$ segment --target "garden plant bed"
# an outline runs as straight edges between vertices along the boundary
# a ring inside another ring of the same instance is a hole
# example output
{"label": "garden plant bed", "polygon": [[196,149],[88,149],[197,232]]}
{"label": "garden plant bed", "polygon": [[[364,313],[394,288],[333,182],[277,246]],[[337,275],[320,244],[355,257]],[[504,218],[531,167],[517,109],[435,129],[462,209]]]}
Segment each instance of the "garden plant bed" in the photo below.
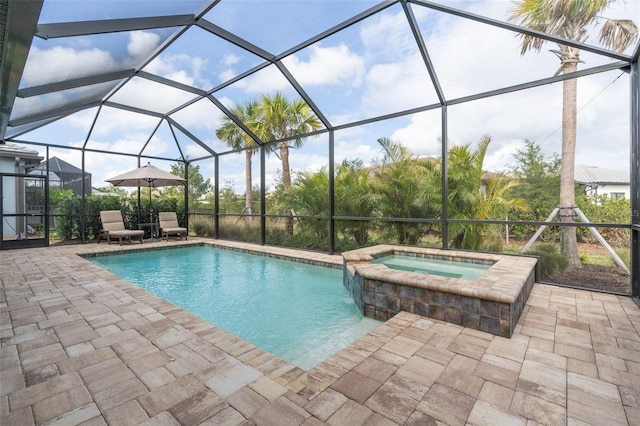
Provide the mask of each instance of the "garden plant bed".
{"label": "garden plant bed", "polygon": [[549,277],[543,277],[542,281],[596,290],[628,294],[631,294],[630,278],[622,269],[616,266],[605,266],[601,265],[585,264],[580,267],[572,268],[554,274]]}

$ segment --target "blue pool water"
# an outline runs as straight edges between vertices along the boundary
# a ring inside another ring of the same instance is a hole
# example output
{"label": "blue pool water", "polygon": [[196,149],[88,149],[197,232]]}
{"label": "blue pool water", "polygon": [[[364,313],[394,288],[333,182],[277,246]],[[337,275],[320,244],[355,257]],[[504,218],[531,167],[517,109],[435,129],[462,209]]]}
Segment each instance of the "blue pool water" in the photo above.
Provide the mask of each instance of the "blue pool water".
{"label": "blue pool water", "polygon": [[342,283],[342,271],[209,247],[191,247],[98,257],[91,260],[114,273],[180,307],[304,369],[309,369],[380,325],[379,321],[363,317]]}
{"label": "blue pool water", "polygon": [[460,262],[416,257],[399,255],[388,255],[373,260],[372,263],[381,263],[390,268],[426,274],[436,275],[453,278],[458,278],[468,280],[474,280],[490,267],[489,265],[484,265]]}

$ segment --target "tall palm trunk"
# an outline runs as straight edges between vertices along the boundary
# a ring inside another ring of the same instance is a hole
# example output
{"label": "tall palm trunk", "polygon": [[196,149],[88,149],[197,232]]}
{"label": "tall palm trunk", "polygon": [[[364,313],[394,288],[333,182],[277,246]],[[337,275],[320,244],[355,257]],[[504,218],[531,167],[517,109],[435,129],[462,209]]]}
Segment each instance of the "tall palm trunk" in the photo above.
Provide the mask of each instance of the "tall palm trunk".
{"label": "tall palm trunk", "polygon": [[[289,190],[291,186],[291,178],[289,160],[288,155],[289,147],[287,142],[281,142],[279,147],[280,149],[280,156],[282,164],[283,170],[282,172],[283,176],[283,186],[285,194],[288,194]],[[286,234],[293,235],[293,218],[291,215],[291,210],[287,214],[285,229]]]}
{"label": "tall palm trunk", "polygon": [[252,180],[252,160],[253,150],[246,150],[245,153],[246,157],[245,168],[245,173],[246,179],[245,184],[246,188],[245,199],[245,213],[247,216],[245,221],[246,225],[251,226],[253,223],[253,217],[251,216],[253,213],[252,207],[253,203]]}
{"label": "tall palm trunk", "polygon": [[[581,42],[586,42],[588,34],[587,27],[603,22],[599,40],[606,48],[622,53],[637,40],[638,28],[631,19],[608,19],[602,17],[602,13],[614,0],[514,0],[515,7],[509,19],[532,29],[545,32]],[[575,160],[577,104],[576,100],[577,84],[575,79],[563,81],[562,148],[560,201],[560,222],[573,223],[575,203],[574,184],[574,166]],[[581,265],[577,247],[576,228],[572,226],[561,226],[561,252],[568,257],[571,265]],[[557,74],[565,74],[575,72],[580,61],[578,48],[560,45],[558,50],[551,50],[562,62]],[[523,34],[521,54],[531,50],[540,51],[545,41],[534,35]]]}
{"label": "tall palm trunk", "polygon": [[[562,138],[562,148],[559,217],[561,223],[574,223],[575,198],[574,177],[577,119],[577,79],[570,79],[563,82]],[[570,264],[576,266],[581,265],[577,244],[577,235],[576,228],[572,226],[561,226],[560,231],[560,238],[561,252],[568,257]],[[563,69],[564,74],[573,72],[577,70],[577,61],[569,61],[564,64]]]}

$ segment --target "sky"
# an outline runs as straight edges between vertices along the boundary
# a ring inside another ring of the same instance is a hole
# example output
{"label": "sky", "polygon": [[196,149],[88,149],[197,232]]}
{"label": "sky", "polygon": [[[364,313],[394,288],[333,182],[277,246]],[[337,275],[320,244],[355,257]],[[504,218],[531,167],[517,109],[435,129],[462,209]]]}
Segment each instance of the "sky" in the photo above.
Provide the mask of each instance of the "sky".
{"label": "sky", "polygon": [[[282,59],[284,64],[334,127],[439,102],[401,6],[397,5]],[[520,40],[514,33],[418,6],[411,6],[446,99],[451,100],[554,75],[560,61],[549,50],[557,46],[547,43],[539,53],[520,54]],[[547,157],[561,152],[562,84],[554,84],[447,107],[450,145],[475,144],[486,134],[492,138],[484,169],[505,172],[515,163],[513,157],[527,139],[539,144]],[[83,110],[17,138],[72,147],[82,146],[107,152],[137,152],[167,158],[177,158],[181,153],[194,160],[207,153],[179,131],[173,131],[157,118],[106,107]],[[279,54],[377,3],[369,1],[265,1],[223,0],[203,17],[272,54]],[[29,87],[53,81],[139,66],[176,31],[174,28],[47,40],[34,39],[20,87]],[[575,163],[629,171],[629,76],[619,70],[578,79],[578,138]],[[141,70],[207,91],[263,62],[259,57],[194,26]],[[388,137],[410,148],[415,156],[440,156],[441,112],[436,110],[339,130],[335,134],[335,163],[358,158],[369,164],[382,157],[377,139]],[[39,23],[198,12],[203,1],[87,1],[45,0]],[[164,114],[194,98],[194,93],[164,87],[147,79],[135,78],[117,91],[109,100]],[[277,91],[294,98],[296,91],[273,65],[214,93],[227,108]],[[214,136],[223,114],[206,98],[170,116],[218,153],[230,149]],[[90,87],[17,100],[12,119],[31,114],[53,105],[62,105],[97,98],[114,88],[111,82]],[[92,174],[94,187],[106,186],[104,180],[138,166],[135,158],[88,152],[84,160],[86,169]],[[303,148],[291,151],[290,159],[293,172],[328,167],[328,135],[308,139]],[[505,21],[513,4],[505,0],[440,1],[446,5]],[[239,193],[244,192],[244,153],[221,156],[219,185],[232,187]],[[617,1],[604,15],[611,18],[630,18],[640,25],[640,0]],[[272,189],[282,165],[274,154],[267,156],[265,173],[268,187]],[[81,168],[82,159],[78,151],[52,147],[50,153]],[[582,51],[580,69],[607,64],[612,60]],[[197,162],[204,177],[213,179],[213,160]],[[151,160],[152,164],[167,170],[174,161]],[[254,157],[254,185],[259,182],[259,157]],[[597,27],[589,33],[588,42],[597,44]]]}

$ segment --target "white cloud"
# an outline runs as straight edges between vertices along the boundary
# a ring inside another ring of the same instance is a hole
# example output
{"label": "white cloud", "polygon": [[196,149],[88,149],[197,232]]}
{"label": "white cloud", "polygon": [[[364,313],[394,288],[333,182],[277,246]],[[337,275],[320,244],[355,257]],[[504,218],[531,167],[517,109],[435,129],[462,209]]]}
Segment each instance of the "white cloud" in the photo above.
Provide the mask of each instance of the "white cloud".
{"label": "white cloud", "polygon": [[134,78],[123,87],[109,99],[115,102],[121,103],[151,111],[166,113],[194,98],[197,96],[192,93],[173,88],[142,78]]}
{"label": "white cloud", "polygon": [[221,82],[228,81],[234,77],[239,73],[235,70],[233,66],[240,62],[242,58],[232,53],[228,53],[223,56],[221,62],[226,68],[219,72],[218,77]]}
{"label": "white cloud", "polygon": [[168,54],[164,53],[156,58],[148,65],[144,69],[144,71],[162,76],[169,79],[191,86],[208,88],[212,87],[212,83],[207,80],[203,72],[209,65],[207,59],[197,56],[195,57],[184,54]]}
{"label": "white cloud", "polygon": [[130,40],[127,46],[127,51],[130,57],[134,60],[141,60],[145,58],[155,49],[160,45],[160,38],[158,34],[146,31],[132,31],[130,34]]}
{"label": "white cloud", "polygon": [[400,111],[428,104],[437,103],[437,98],[431,84],[424,65],[419,55],[415,54],[395,63],[384,63],[373,65],[368,72],[366,79],[367,83],[365,92],[362,96],[361,107],[363,115],[367,117]]}
{"label": "white cloud", "polygon": [[209,154],[206,150],[196,143],[189,143],[184,146],[183,144],[183,153],[186,157],[191,158],[198,158],[203,157],[209,155]]}
{"label": "white cloud", "polygon": [[123,134],[136,131],[140,132],[144,131],[148,132],[147,137],[157,124],[159,120],[158,118],[146,115],[133,113],[115,108],[103,107],[92,133],[92,137],[103,137],[107,136],[111,137],[115,134]]}
{"label": "white cloud", "polygon": [[438,111],[413,115],[411,118],[411,124],[406,127],[398,129],[391,134],[390,138],[395,141],[399,142],[410,149],[415,156],[427,156],[440,155],[440,138],[442,125],[439,110]]}
{"label": "white cloud", "polygon": [[261,70],[246,78],[235,83],[232,87],[240,89],[250,94],[260,94],[269,93],[275,91],[281,91],[292,87],[287,80],[274,64]]}
{"label": "white cloud", "polygon": [[[92,108],[83,110],[69,116],[65,120],[65,124],[79,129],[84,132],[88,132],[91,124],[93,120],[98,109],[97,108]],[[77,131],[73,130],[72,133],[77,133]]]}
{"label": "white cloud", "polygon": [[341,139],[335,143],[335,161],[337,165],[344,160],[353,160],[358,159],[362,160],[367,164],[371,164],[372,160],[380,156],[380,152],[370,145],[366,144],[361,139]]}
{"label": "white cloud", "polygon": [[174,141],[168,141],[161,137],[155,134],[151,139],[147,145],[143,153],[146,155],[157,156],[166,156],[168,153],[170,145],[176,144]]}
{"label": "white cloud", "polygon": [[223,114],[209,99],[202,99],[178,111],[171,115],[177,122],[187,129],[198,129],[212,136],[215,136],[215,129],[219,127],[220,125]]}
{"label": "white cloud", "polygon": [[241,59],[240,57],[234,54],[226,54],[223,59],[222,63],[226,66],[230,66],[234,65],[240,61]]}
{"label": "white cloud", "polygon": [[[117,68],[118,64],[108,52],[96,48],[81,50],[58,46],[44,50],[35,46],[31,48],[25,68],[21,85],[27,87],[44,84],[53,81],[62,81],[106,72]],[[55,75],[51,75],[50,70],[56,69]]]}
{"label": "white cloud", "polygon": [[387,13],[383,13],[371,18],[364,22],[360,29],[360,38],[363,45],[367,62],[378,61],[391,62],[401,61],[408,55],[415,51],[415,40],[409,26],[404,12],[401,10],[396,14]]}
{"label": "white cloud", "polygon": [[348,46],[342,43],[336,46],[324,47],[319,44],[314,45],[309,48],[309,57],[306,61],[301,59],[296,55],[292,55],[283,61],[285,65],[289,70],[303,86],[308,85],[339,85],[346,84],[352,87],[359,87],[364,77],[365,69],[363,57],[350,50]]}

